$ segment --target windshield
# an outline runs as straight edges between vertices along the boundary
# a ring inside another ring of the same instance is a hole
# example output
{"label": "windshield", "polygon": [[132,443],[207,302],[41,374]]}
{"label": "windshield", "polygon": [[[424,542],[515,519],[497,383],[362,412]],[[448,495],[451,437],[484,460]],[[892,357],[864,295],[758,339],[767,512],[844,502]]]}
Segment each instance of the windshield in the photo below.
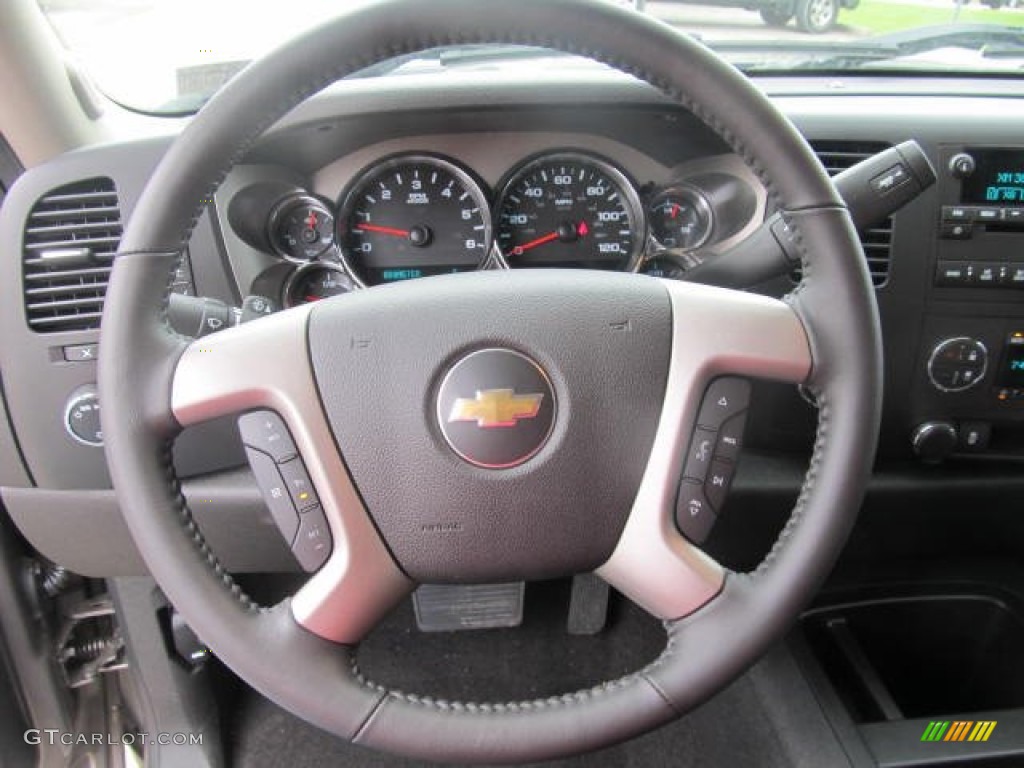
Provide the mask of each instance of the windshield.
{"label": "windshield", "polygon": [[[1020,74],[1024,65],[1024,0],[687,0],[604,0],[630,6],[695,35],[746,72],[778,73],[913,72],[918,74],[962,72]],[[40,5],[67,47],[109,97],[134,110],[165,114],[193,112],[246,63],[285,40],[329,18],[358,0],[289,0],[279,3],[244,0],[40,0]],[[432,51],[375,68],[362,76],[399,73],[440,67],[493,66],[500,60],[520,67],[551,53],[536,50],[478,46],[461,51]],[[564,66],[576,65],[566,56]]]}

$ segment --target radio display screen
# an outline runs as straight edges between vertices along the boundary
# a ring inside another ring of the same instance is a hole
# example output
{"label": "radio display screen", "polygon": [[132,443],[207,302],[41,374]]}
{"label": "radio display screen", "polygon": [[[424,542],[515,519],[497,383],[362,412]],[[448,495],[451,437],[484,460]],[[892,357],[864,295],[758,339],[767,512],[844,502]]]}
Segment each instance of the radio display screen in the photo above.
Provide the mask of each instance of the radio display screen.
{"label": "radio display screen", "polygon": [[962,203],[969,204],[1024,205],[1024,149],[1006,149],[970,148],[966,150],[975,160],[976,168],[973,174],[962,181]]}

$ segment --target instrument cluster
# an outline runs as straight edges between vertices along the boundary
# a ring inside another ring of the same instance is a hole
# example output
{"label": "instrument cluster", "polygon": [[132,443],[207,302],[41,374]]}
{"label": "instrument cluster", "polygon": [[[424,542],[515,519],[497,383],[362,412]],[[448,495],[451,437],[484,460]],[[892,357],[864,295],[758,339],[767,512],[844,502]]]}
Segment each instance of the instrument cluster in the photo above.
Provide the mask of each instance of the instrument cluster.
{"label": "instrument cluster", "polygon": [[[241,190],[231,206],[251,213],[234,227],[243,239],[296,265],[285,283],[284,302],[292,306],[360,288],[421,277],[484,269],[561,267],[642,272],[660,277],[676,277],[708,256],[710,247],[735,235],[748,224],[757,207],[753,189],[732,174],[708,172],[675,180],[667,185],[639,187],[622,169],[599,155],[577,149],[544,153],[527,159],[508,172],[492,191],[472,170],[449,157],[430,153],[406,152],[379,159],[355,175],[335,202],[298,189],[252,187]],[[268,211],[258,226],[251,221],[259,210]]]}

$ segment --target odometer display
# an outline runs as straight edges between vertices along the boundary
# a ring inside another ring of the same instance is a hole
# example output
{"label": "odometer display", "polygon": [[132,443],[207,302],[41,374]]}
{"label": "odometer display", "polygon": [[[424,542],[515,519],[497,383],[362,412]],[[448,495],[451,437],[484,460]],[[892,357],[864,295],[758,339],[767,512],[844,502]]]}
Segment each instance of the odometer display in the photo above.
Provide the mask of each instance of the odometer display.
{"label": "odometer display", "polygon": [[367,285],[478,269],[486,262],[492,242],[491,220],[485,195],[469,174],[449,161],[431,156],[405,155],[388,160],[367,170],[356,181],[345,196],[339,217],[339,241],[345,263],[354,278]]}
{"label": "odometer display", "polygon": [[498,244],[510,267],[562,267],[619,270],[630,268],[638,257],[644,241],[644,227],[639,201],[633,187],[623,174],[602,160],[578,153],[562,153],[542,157],[527,164],[514,174],[505,187],[498,209]]}

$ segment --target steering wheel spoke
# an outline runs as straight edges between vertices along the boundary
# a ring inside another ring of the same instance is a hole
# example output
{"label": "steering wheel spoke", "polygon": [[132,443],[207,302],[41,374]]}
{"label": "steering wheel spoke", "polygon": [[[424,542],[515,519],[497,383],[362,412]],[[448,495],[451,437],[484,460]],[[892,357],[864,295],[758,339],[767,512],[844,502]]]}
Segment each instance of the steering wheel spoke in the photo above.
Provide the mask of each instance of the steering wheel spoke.
{"label": "steering wheel spoke", "polygon": [[[679,533],[675,511],[682,470],[694,476],[681,481],[689,485],[703,484],[706,467],[711,461],[714,439],[696,445],[700,470],[689,472],[688,449],[699,428],[702,434],[716,433],[718,425],[705,423],[719,404],[708,399],[709,383],[722,376],[742,376],[801,383],[810,375],[812,363],[809,341],[798,315],[784,302],[748,293],[665,280],[673,310],[673,339],[666,395],[649,462],[630,515],[616,549],[597,574],[660,619],[677,619],[692,613],[718,595],[725,577],[724,568]],[[713,515],[702,496],[693,512],[702,515]],[[722,397],[721,403],[730,415],[735,406]]]}
{"label": "steering wheel spoke", "polygon": [[[188,346],[178,362],[172,387],[172,410],[180,425],[186,426],[218,417],[266,408],[281,416],[311,481],[320,509],[303,510],[298,519],[321,514],[329,530],[331,550],[325,562],[295,595],[291,605],[294,618],[306,629],[327,639],[346,644],[358,642],[395,603],[412,589],[412,583],[398,568],[377,533],[343,463],[322,410],[306,347],[306,330],[311,308],[301,307],[199,339]],[[299,524],[292,543],[297,554],[307,527]]]}

